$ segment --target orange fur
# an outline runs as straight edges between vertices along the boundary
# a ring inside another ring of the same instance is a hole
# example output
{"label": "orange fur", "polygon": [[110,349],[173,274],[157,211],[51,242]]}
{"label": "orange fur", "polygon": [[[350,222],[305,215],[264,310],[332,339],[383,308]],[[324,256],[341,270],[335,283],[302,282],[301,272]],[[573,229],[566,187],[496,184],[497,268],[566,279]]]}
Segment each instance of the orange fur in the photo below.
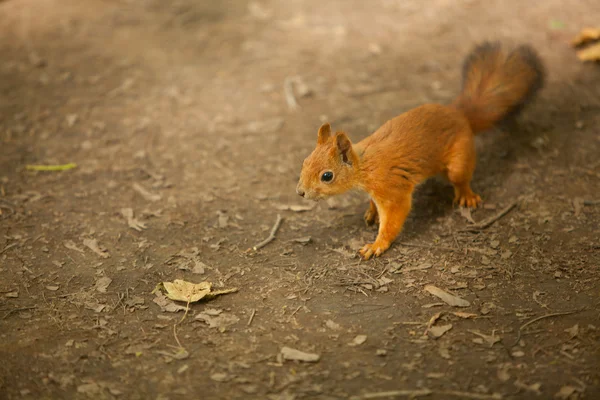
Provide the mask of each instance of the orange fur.
{"label": "orange fur", "polygon": [[476,162],[474,134],[515,113],[529,100],[542,85],[543,68],[534,51],[523,45],[507,55],[497,45],[486,43],[475,48],[466,60],[463,73],[464,79],[462,92],[451,105],[426,104],[406,112],[388,121],[374,133],[353,145],[345,133],[339,132],[332,136],[330,124],[324,124],[319,130],[316,149],[304,161],[297,189],[298,194],[309,199],[317,200],[353,189],[363,190],[371,196],[370,206],[364,216],[368,225],[379,220],[379,231],[375,242],[364,246],[359,252],[366,259],[380,255],[387,250],[400,232],[411,209],[412,195],[415,186],[432,176],[442,173],[454,185],[455,200],[460,206],[477,207],[482,199],[472,191],[470,184]]}

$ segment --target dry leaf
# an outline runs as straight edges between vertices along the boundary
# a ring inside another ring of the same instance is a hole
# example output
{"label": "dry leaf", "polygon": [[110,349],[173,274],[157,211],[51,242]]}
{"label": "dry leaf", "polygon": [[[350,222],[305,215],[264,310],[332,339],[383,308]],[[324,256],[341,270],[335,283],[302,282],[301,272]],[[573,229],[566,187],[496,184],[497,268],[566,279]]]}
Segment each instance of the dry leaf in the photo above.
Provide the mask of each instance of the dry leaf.
{"label": "dry leaf", "polygon": [[573,199],[574,215],[576,217],[578,217],[581,213],[583,209],[584,205],[584,199],[579,197],[577,197]]}
{"label": "dry leaf", "polygon": [[226,328],[238,322],[239,322],[239,318],[232,314],[224,314],[220,313],[216,316],[211,315],[209,312],[202,312],[195,316],[195,320],[203,321],[209,325],[209,328],[217,328],[221,330]]}
{"label": "dry leaf", "polygon": [[[492,335],[487,335],[475,330],[467,330],[470,332],[478,336],[483,340],[481,341],[477,341],[476,343],[484,344],[482,343],[484,342],[488,344],[489,344],[491,348],[495,343],[499,342],[501,339],[500,337],[495,335],[495,331],[492,331]],[[474,341],[475,343],[475,338]]]}
{"label": "dry leaf", "polygon": [[105,259],[110,257],[110,256],[107,250],[100,247],[97,241],[97,239],[91,239],[87,238],[83,240],[83,244],[90,249],[100,257]]}
{"label": "dry leaf", "polygon": [[311,237],[309,236],[305,236],[307,237],[302,237],[290,240],[293,242],[299,243],[304,245],[309,243],[311,241]]}
{"label": "dry leaf", "polygon": [[459,307],[467,307],[471,305],[468,301],[461,298],[453,295],[439,288],[432,285],[426,285],[424,289],[431,294],[439,298],[446,303],[452,306]]}
{"label": "dry leaf", "polygon": [[567,385],[562,387],[561,388],[554,396],[554,398],[566,400],[570,398],[574,393],[578,391],[578,389],[572,386]]}
{"label": "dry leaf", "polygon": [[572,339],[578,336],[579,332],[579,328],[578,324],[577,324],[572,327],[564,330],[565,332],[569,333],[570,337],[570,339]]}
{"label": "dry leaf", "polygon": [[197,274],[204,274],[207,267],[204,263],[196,259],[195,261],[194,259],[194,266],[192,270],[192,273]]}
{"label": "dry leaf", "polygon": [[353,347],[358,346],[366,342],[367,338],[367,335],[357,335],[353,340],[352,342],[348,344],[348,345]]}
{"label": "dry leaf", "polygon": [[577,52],[577,57],[582,61],[600,61],[600,43],[596,43],[588,47]]}
{"label": "dry leaf", "polygon": [[137,192],[145,198],[146,200],[154,202],[161,200],[162,196],[159,194],[154,194],[145,189],[144,187],[137,183],[133,183],[132,188]]}
{"label": "dry leaf", "polygon": [[95,290],[101,293],[106,293],[107,291],[108,286],[112,283],[112,279],[108,277],[103,277],[98,279],[95,283]]}
{"label": "dry leaf", "polygon": [[600,28],[585,28],[580,31],[580,33],[572,40],[571,44],[575,47],[579,46],[586,43],[600,39]]}
{"label": "dry leaf", "polygon": [[331,320],[326,320],[325,323],[326,327],[333,330],[337,330],[341,329],[341,326],[333,321]]}
{"label": "dry leaf", "polygon": [[180,348],[175,352],[173,353],[165,351],[156,351],[156,353],[167,357],[170,358],[178,360],[183,360],[189,358],[189,352],[182,348]]}
{"label": "dry leaf", "polygon": [[478,315],[473,313],[459,312],[452,312],[455,316],[466,319],[476,318]]}
{"label": "dry leaf", "polygon": [[276,207],[278,210],[285,211],[301,212],[308,211],[312,210],[314,207],[314,205],[277,205]]}
{"label": "dry leaf", "polygon": [[156,296],[153,301],[155,303],[160,307],[163,312],[169,312],[174,313],[180,311],[185,311],[186,307],[177,304],[167,298],[167,297],[160,293],[156,293]]}
{"label": "dry leaf", "polygon": [[213,297],[217,295],[235,292],[239,289],[235,288],[215,291],[211,291],[212,283],[206,281],[197,284],[188,282],[181,280],[175,280],[172,282],[162,282],[162,289],[164,289],[165,295],[171,300],[187,302],[196,302],[206,297]]}
{"label": "dry leaf", "polygon": [[210,378],[213,380],[217,382],[225,382],[231,379],[227,373],[215,373],[210,376]]}
{"label": "dry leaf", "polygon": [[319,361],[320,357],[318,354],[310,353],[303,352],[298,350],[287,347],[283,347],[281,350],[281,354],[284,360],[300,361],[305,362],[315,362]]}
{"label": "dry leaf", "polygon": [[500,366],[497,372],[497,376],[499,380],[503,382],[507,382],[511,377],[509,371],[510,364],[507,364]]}
{"label": "dry leaf", "polygon": [[93,302],[89,301],[91,302],[86,302],[84,305],[86,309],[92,310],[97,313],[99,313],[103,311],[106,306],[105,304],[100,304],[97,302]]}
{"label": "dry leaf", "polygon": [[541,383],[537,383],[531,384],[529,385],[517,379],[514,383],[517,388],[525,390],[533,393],[537,395],[541,395],[542,393],[540,389],[542,385]]}
{"label": "dry leaf", "polygon": [[451,329],[452,329],[452,324],[446,324],[448,325],[434,326],[433,326],[427,329],[427,334],[431,337],[435,339],[439,338]]}
{"label": "dry leaf", "polygon": [[447,359],[451,359],[451,354],[450,356],[449,349],[447,343],[442,343],[439,348],[439,353],[442,358]]}
{"label": "dry leaf", "polygon": [[128,226],[133,229],[139,231],[143,231],[141,230],[146,229],[146,225],[135,218],[133,210],[130,208],[124,208],[120,210],[122,215],[127,221]]}
{"label": "dry leaf", "polygon": [[76,246],[76,244],[71,240],[67,240],[63,242],[63,245],[68,249],[77,251],[81,253],[84,253],[84,250]]}
{"label": "dry leaf", "polygon": [[417,271],[425,270],[430,268],[434,265],[430,263],[424,263],[417,266],[413,267],[402,268],[400,272],[404,272]]}
{"label": "dry leaf", "polygon": [[473,224],[477,223],[473,220],[471,212],[471,209],[467,207],[461,207],[459,208],[461,216],[463,217],[469,222]]}
{"label": "dry leaf", "polygon": [[93,397],[98,396],[102,390],[102,389],[97,383],[93,382],[92,383],[88,383],[80,385],[77,388],[77,392],[83,394]]}
{"label": "dry leaf", "polygon": [[444,312],[438,312],[432,316],[428,322],[427,326],[427,330],[428,329],[434,325],[436,321],[440,318],[443,313]]}
{"label": "dry leaf", "polygon": [[229,222],[229,216],[224,212],[219,210],[218,212],[217,210],[218,220],[218,227],[221,228],[225,228],[228,226]]}

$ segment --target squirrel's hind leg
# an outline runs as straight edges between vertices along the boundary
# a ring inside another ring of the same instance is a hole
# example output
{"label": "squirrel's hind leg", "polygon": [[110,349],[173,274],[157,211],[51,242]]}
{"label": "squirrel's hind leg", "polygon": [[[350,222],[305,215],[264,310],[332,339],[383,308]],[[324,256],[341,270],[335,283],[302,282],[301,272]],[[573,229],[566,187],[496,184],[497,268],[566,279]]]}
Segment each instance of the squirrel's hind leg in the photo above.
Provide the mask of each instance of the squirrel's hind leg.
{"label": "squirrel's hind leg", "polygon": [[452,146],[447,164],[447,176],[449,180],[453,185],[455,194],[454,203],[463,207],[476,208],[482,202],[481,197],[472,191],[470,184],[476,164],[476,155],[473,135],[469,133],[470,134],[462,135]]}
{"label": "squirrel's hind leg", "polygon": [[368,208],[366,212],[365,211],[364,217],[365,223],[369,226],[379,222],[379,216],[376,204],[373,200],[370,200],[369,210]]}

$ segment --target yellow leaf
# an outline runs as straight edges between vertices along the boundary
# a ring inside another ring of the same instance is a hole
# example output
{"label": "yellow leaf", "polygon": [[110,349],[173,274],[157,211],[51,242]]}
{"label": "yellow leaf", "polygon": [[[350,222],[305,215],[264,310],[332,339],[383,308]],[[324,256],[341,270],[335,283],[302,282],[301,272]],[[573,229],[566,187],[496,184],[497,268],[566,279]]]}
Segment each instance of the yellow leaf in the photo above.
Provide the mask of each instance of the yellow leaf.
{"label": "yellow leaf", "polygon": [[577,57],[582,61],[600,61],[600,43],[596,43],[588,47],[577,52]]}

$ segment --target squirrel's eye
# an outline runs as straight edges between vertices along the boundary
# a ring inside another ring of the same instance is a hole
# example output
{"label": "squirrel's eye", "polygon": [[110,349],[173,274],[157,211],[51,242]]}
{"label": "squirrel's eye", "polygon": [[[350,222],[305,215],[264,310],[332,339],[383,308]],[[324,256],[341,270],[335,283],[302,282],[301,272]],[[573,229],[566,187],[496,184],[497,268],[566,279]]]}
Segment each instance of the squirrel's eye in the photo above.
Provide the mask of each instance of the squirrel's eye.
{"label": "squirrel's eye", "polygon": [[333,172],[329,171],[322,173],[321,180],[324,182],[329,182],[333,179],[334,175]]}

